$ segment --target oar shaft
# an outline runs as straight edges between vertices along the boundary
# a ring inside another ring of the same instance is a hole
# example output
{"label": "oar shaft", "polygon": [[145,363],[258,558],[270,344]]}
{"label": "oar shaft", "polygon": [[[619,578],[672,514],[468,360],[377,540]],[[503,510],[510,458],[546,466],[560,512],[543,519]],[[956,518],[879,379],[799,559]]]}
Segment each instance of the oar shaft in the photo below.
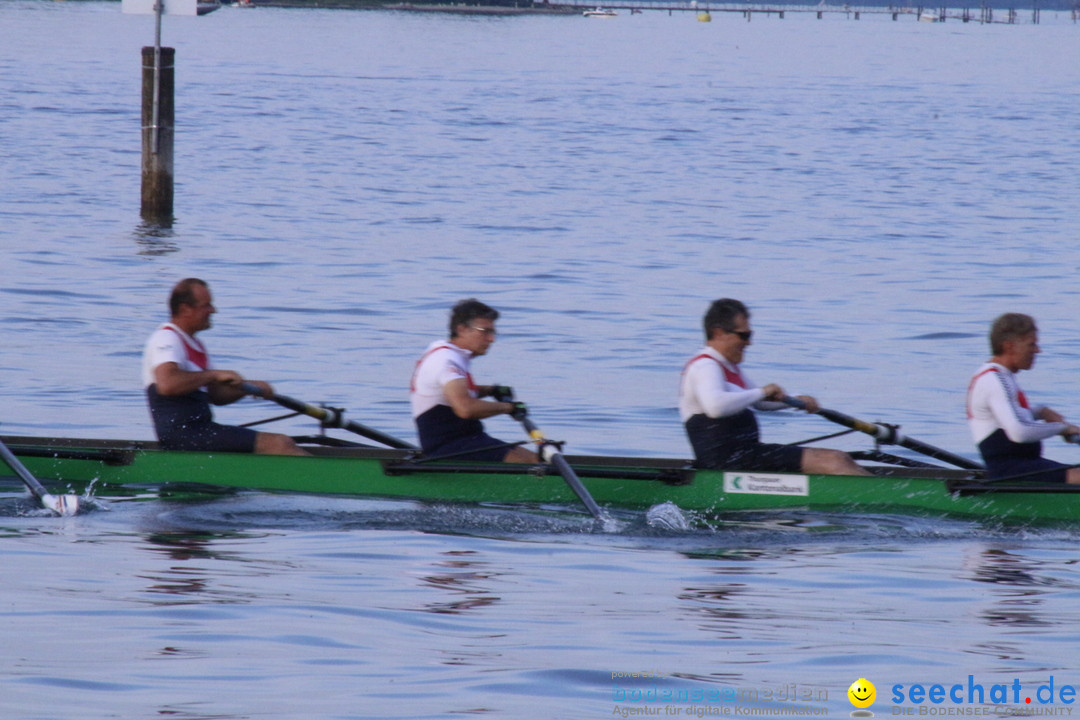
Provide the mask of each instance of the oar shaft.
{"label": "oar shaft", "polygon": [[[982,466],[966,458],[906,436],[893,427],[858,419],[837,411],[819,407],[817,414],[833,422],[869,435],[886,444],[897,444],[930,457],[965,469],[982,470]],[[801,409],[806,409],[805,403],[797,398],[788,397],[784,402],[789,405]]]}
{"label": "oar shaft", "polygon": [[[885,443],[893,443],[896,434],[895,429],[874,423],[866,422],[839,412],[825,408],[818,408],[817,414],[831,421],[849,428],[868,434]],[[806,410],[807,406],[802,400],[792,397],[787,397],[783,402],[792,407],[799,409]]]}
{"label": "oar shaft", "polygon": [[593,516],[598,519],[604,519],[603,511],[585,487],[569,463],[557,449],[549,443],[545,443],[546,438],[532,420],[526,416],[520,419],[523,426],[531,438],[540,445],[542,453],[547,457],[541,458],[552,464]]}
{"label": "oar shaft", "polygon": [[270,400],[289,409],[309,416],[321,421],[332,420],[330,411],[325,408],[321,408],[290,397],[278,394],[268,394],[258,386],[252,383],[245,382],[240,385],[246,393]]}
{"label": "oar shaft", "polygon": [[415,450],[418,448],[413,444],[356,422],[351,420],[345,420],[342,425],[337,426],[349,431],[395,449]]}
{"label": "oar shaft", "polygon": [[78,508],[78,497],[74,495],[66,495],[54,496],[50,494],[4,443],[0,440],[0,456],[4,461],[19,477],[36,499],[45,507],[63,516],[76,515]]}
{"label": "oar shaft", "polygon": [[980,464],[963,457],[942,449],[937,448],[917,440],[901,435],[898,442],[901,446],[921,453],[929,457],[946,462],[964,469],[975,470],[984,470],[985,468]]}
{"label": "oar shaft", "polygon": [[602,518],[603,514],[602,510],[585,487],[562,454],[555,453],[551,455],[550,461],[593,516],[597,518]]}
{"label": "oar shaft", "polygon": [[12,469],[27,487],[34,497],[41,501],[49,493],[21,462],[9,448],[2,442],[0,442],[0,455],[8,466]]}
{"label": "oar shaft", "polygon": [[895,429],[886,426],[857,419],[839,412],[820,407],[817,414],[831,421],[872,436],[885,443],[893,443],[897,435]]}
{"label": "oar shaft", "polygon": [[324,427],[341,428],[396,449],[417,449],[412,444],[354,421],[345,419],[338,411],[313,405],[288,396],[277,394],[267,395],[259,386],[245,382],[241,386],[246,393],[265,398],[296,412],[309,416],[320,421]]}

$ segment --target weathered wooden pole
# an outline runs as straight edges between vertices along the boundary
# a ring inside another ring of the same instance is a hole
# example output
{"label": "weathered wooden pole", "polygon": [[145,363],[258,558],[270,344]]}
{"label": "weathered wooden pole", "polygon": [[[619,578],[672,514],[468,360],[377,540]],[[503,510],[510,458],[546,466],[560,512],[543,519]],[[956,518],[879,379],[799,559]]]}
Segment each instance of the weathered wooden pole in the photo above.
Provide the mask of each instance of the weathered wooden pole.
{"label": "weathered wooden pole", "polygon": [[167,220],[172,218],[173,210],[174,84],[174,71],[175,49],[167,47],[142,47],[142,159],[141,216],[146,220]]}

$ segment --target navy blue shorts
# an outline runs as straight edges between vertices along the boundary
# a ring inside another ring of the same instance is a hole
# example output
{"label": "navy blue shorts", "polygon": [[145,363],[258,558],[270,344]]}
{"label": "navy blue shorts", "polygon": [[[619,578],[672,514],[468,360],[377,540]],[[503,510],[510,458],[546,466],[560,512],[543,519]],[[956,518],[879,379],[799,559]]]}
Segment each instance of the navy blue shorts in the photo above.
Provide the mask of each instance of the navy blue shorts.
{"label": "navy blue shorts", "polygon": [[1042,457],[1034,458],[993,458],[986,461],[987,478],[992,480],[1023,476],[1015,479],[1021,481],[1052,483],[1065,483],[1067,479],[1067,472],[1068,466]]}
{"label": "navy blue shorts", "polygon": [[512,447],[502,441],[489,436],[485,433],[479,433],[445,443],[427,453],[427,459],[435,459],[446,456],[453,455],[452,460],[502,462]]}
{"label": "navy blue shorts", "polygon": [[716,469],[767,472],[801,473],[802,469],[803,448],[798,446],[763,443],[757,443],[736,450],[728,455]]}
{"label": "navy blue shorts", "polygon": [[163,449],[193,451],[252,453],[255,449],[257,433],[253,429],[219,424],[215,422],[187,424],[163,437],[159,437],[159,444]]}
{"label": "navy blue shorts", "polygon": [[213,421],[208,396],[205,391],[195,391],[186,395],[165,397],[159,394],[154,383],[146,388],[147,397],[160,447],[167,450],[186,450],[191,451],[252,453],[255,449],[257,432],[251,429],[219,424]]}

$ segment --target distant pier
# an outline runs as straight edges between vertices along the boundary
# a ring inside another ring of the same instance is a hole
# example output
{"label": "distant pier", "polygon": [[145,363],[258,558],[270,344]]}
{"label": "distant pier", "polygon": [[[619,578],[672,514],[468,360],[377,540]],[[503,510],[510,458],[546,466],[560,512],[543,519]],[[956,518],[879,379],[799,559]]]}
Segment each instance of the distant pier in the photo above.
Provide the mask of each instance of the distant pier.
{"label": "distant pier", "polygon": [[[987,7],[957,9],[944,7],[918,6],[859,6],[847,4],[837,5],[787,5],[712,3],[701,0],[617,0],[613,3],[604,3],[602,7],[620,10],[626,10],[632,13],[647,10],[654,11],[708,13],[733,13],[741,15],[749,20],[755,15],[776,16],[782,20],[787,13],[814,14],[819,20],[828,15],[841,15],[847,18],[858,20],[864,15],[889,15],[894,22],[902,17],[911,17],[922,22],[937,22],[956,21],[965,22],[1016,24],[1030,18],[1030,23],[1039,24],[1040,9],[1036,7],[1021,11],[1014,9],[995,9]],[[583,11],[592,5],[574,5]],[[1075,23],[1079,14],[1074,9],[1073,18]]]}

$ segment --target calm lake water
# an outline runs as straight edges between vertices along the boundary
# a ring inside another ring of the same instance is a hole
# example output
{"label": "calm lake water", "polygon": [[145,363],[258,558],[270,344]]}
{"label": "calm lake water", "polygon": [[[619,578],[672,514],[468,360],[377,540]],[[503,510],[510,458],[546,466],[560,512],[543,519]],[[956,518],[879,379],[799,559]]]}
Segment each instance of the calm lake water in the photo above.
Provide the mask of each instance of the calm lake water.
{"label": "calm lake water", "polygon": [[[914,437],[972,457],[962,398],[969,374],[985,357],[988,322],[1003,311],[1031,312],[1041,324],[1044,353],[1023,382],[1031,397],[1080,414],[1077,268],[1080,263],[1080,69],[1077,28],[1065,14],[1042,13],[1042,25],[922,24],[911,18],[714,15],[712,24],[655,12],[600,21],[576,17],[479,18],[380,12],[225,8],[204,18],[165,18],[163,41],[177,50],[176,223],[150,228],[139,220],[140,47],[154,42],[151,17],[121,15],[119,3],[0,2],[0,395],[4,433],[151,438],[139,381],[140,351],[176,279],[194,274],[211,282],[220,312],[204,338],[219,362],[308,401],[343,405],[359,421],[411,439],[406,388],[412,364],[429,341],[443,335],[448,306],[473,295],[503,310],[498,344],[474,366],[479,379],[513,385],[539,425],[573,451],[687,457],[674,399],[680,366],[701,345],[700,316],[711,299],[734,295],[751,305],[756,332],[746,372],[854,416],[899,423]],[[584,514],[246,494],[196,501],[152,497],[106,502],[71,520],[43,516],[10,481],[0,494],[0,718],[602,718],[649,710],[661,715],[851,713],[847,687],[861,677],[877,685],[877,716],[903,709],[976,710],[999,716],[1068,708],[1059,691],[1079,683],[1080,585],[1074,528],[1006,528],[955,520],[883,516],[761,515],[668,532],[628,513],[619,533],[595,533]],[[984,686],[985,704],[894,703],[894,685]],[[762,419],[768,439],[791,442],[839,429],[819,419],[791,414]],[[218,413],[229,423],[276,415],[276,409],[248,400]],[[1052,442],[1048,455],[1077,463],[1080,449]],[[1015,702],[990,699],[992,686],[1023,687]],[[494,419],[493,434],[520,437],[512,420]],[[1055,704],[1041,705],[1038,689],[1053,682]],[[843,437],[832,446],[865,449],[863,438]],[[277,427],[308,433],[312,425],[295,419]]]}

